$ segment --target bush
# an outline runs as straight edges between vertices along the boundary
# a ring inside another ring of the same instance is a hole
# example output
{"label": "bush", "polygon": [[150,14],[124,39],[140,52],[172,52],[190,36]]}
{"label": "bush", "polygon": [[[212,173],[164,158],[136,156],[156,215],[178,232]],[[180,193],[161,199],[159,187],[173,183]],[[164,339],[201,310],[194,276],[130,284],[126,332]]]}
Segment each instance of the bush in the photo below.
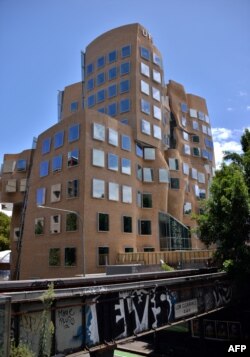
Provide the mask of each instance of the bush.
{"label": "bush", "polygon": [[16,347],[13,341],[11,344],[10,357],[35,357],[35,355],[30,349],[28,346],[22,343],[21,343],[17,346]]}

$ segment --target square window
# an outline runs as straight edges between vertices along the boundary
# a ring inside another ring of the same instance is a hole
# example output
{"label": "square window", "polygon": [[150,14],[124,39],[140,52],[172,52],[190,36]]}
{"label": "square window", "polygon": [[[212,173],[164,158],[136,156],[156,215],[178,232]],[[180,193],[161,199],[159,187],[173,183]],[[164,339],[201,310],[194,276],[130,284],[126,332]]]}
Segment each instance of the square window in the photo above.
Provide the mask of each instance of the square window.
{"label": "square window", "polygon": [[121,64],[120,67],[120,75],[122,75],[120,76],[125,75],[130,73],[130,62],[125,62]]}
{"label": "square window", "polygon": [[153,114],[154,118],[160,120],[162,119],[162,115],[161,108],[158,107],[154,105],[153,108]]}
{"label": "square window", "polygon": [[101,141],[105,141],[105,129],[104,125],[99,124],[97,123],[93,123],[93,139],[95,139]]}
{"label": "square window", "polygon": [[115,67],[113,67],[109,69],[108,74],[108,79],[111,80],[115,79],[117,76],[117,68]]}
{"label": "square window", "polygon": [[98,247],[98,265],[101,266],[109,265],[109,248],[107,247]]}
{"label": "square window", "polygon": [[109,169],[114,171],[118,171],[119,167],[117,166],[119,166],[118,161],[118,156],[114,154],[110,153],[108,155],[108,167]]}
{"label": "square window", "polygon": [[107,114],[112,117],[114,117],[117,113],[117,104],[115,103],[111,103],[110,105],[109,103],[107,110]]}
{"label": "square window", "polygon": [[73,198],[78,197],[79,186],[79,182],[76,178],[75,180],[71,180],[67,182],[67,198]]}
{"label": "square window", "polygon": [[97,76],[97,81],[96,79],[97,82],[98,87],[99,86],[104,83],[105,83],[105,73],[103,72],[99,73]]}
{"label": "square window", "polygon": [[111,52],[108,54],[108,59],[109,63],[111,63],[117,61],[117,51],[115,50]]}
{"label": "square window", "polygon": [[153,80],[158,83],[161,83],[161,73],[153,69]]}
{"label": "square window", "polygon": [[169,171],[167,169],[161,168],[159,170],[159,182],[162,183],[169,183]]}
{"label": "square window", "polygon": [[53,172],[57,172],[62,170],[62,155],[59,155],[55,157],[52,160],[52,170]]}
{"label": "square window", "polygon": [[151,235],[152,233],[151,225],[151,221],[149,220],[139,220],[138,222],[139,228],[138,226],[139,230],[139,234],[142,235]]}
{"label": "square window", "polygon": [[131,46],[129,45],[122,47],[121,52],[121,58],[125,58],[130,56],[131,54]]}
{"label": "square window", "polygon": [[38,188],[36,191],[36,203],[39,207],[39,205],[44,205],[45,203],[46,188]]}
{"label": "square window", "polygon": [[36,218],[35,221],[35,235],[39,235],[44,234],[44,219],[43,217],[41,218]]}
{"label": "square window", "polygon": [[141,55],[141,57],[147,60],[150,60],[150,52],[147,48],[141,47],[140,51]]}
{"label": "square window", "polygon": [[51,146],[51,138],[47,138],[43,140],[42,145],[42,154],[45,154],[50,152]]}
{"label": "square window", "polygon": [[117,88],[116,84],[109,86],[108,89],[108,97],[111,98],[117,95]]}
{"label": "square window", "polygon": [[199,136],[197,135],[193,135],[192,137],[192,141],[198,143],[199,143],[200,139],[199,141]]}
{"label": "square window", "polygon": [[92,165],[95,166],[99,167],[103,167],[105,166],[104,151],[102,150],[97,149],[93,149],[92,154]]}
{"label": "square window", "polygon": [[130,88],[130,80],[124,80],[120,82],[120,94],[129,92]]}
{"label": "square window", "polygon": [[131,204],[132,202],[132,187],[124,185],[122,187],[122,202],[125,203]]}
{"label": "square window", "polygon": [[150,71],[149,66],[145,64],[142,62],[141,63],[141,74],[147,77],[150,77]]}
{"label": "square window", "polygon": [[105,196],[105,180],[93,179],[92,184],[92,194],[93,198],[103,199]]}
{"label": "square window", "polygon": [[155,160],[156,153],[155,152],[155,148],[144,148],[144,159],[147,160]]}
{"label": "square window", "polygon": [[105,99],[105,89],[101,89],[103,90],[98,91],[96,95],[96,99],[97,103],[103,102]]}
{"label": "square window", "polygon": [[16,192],[17,184],[17,180],[15,179],[9,179],[7,182],[5,192]]}
{"label": "square window", "polygon": [[150,115],[150,102],[146,101],[145,99],[141,99],[141,111],[146,114],[149,115]]}
{"label": "square window", "polygon": [[77,149],[73,149],[75,150],[72,150],[68,152],[67,161],[67,166],[70,167],[77,166],[79,162],[79,150]]}
{"label": "square window", "polygon": [[110,128],[108,130],[108,140],[109,144],[113,145],[114,146],[118,146],[118,132]]}
{"label": "square window", "polygon": [[79,102],[75,101],[71,103],[70,106],[70,112],[76,112],[78,109],[78,103]]}
{"label": "square window", "polygon": [[40,177],[44,177],[48,175],[49,171],[49,161],[44,161],[40,163]]}
{"label": "square window", "polygon": [[105,58],[106,57],[102,56],[98,58],[97,61],[97,66],[98,68],[102,68],[105,64]]}
{"label": "square window", "polygon": [[154,180],[154,175],[153,175],[154,173],[152,168],[143,168],[143,181],[146,182],[153,182]]}
{"label": "square window", "polygon": [[152,208],[152,193],[143,193],[142,196],[142,208]]}
{"label": "square window", "polygon": [[55,184],[51,186],[51,202],[59,202],[61,199],[61,183],[57,183],[59,184]]}
{"label": "square window", "polygon": [[169,162],[169,166],[170,170],[179,170],[179,166],[178,159],[173,158],[169,158],[168,160]]}
{"label": "square window", "polygon": [[58,132],[54,135],[54,147],[55,149],[60,147],[63,146],[64,140],[64,132],[62,131]]}
{"label": "square window", "polygon": [[75,231],[78,229],[78,219],[77,214],[76,214],[72,212],[73,213],[67,213],[66,218],[66,230],[67,232],[72,231],[70,232]]}
{"label": "square window", "polygon": [[60,266],[61,264],[61,256],[60,258],[61,253],[60,252],[60,248],[50,248],[49,251],[49,266]]}
{"label": "square window", "polygon": [[105,232],[109,231],[109,214],[103,213],[98,213],[98,231],[101,232]]}
{"label": "square window", "polygon": [[123,232],[126,233],[132,233],[132,217],[130,216],[123,216]]}
{"label": "square window", "polygon": [[26,171],[27,167],[27,161],[24,159],[19,159],[18,161],[17,159],[16,167],[16,171],[18,172],[22,172]]}
{"label": "square window", "polygon": [[199,198],[202,199],[206,199],[206,190],[204,189],[199,189]]}
{"label": "square window", "polygon": [[109,182],[109,200],[115,201],[119,201],[119,184],[111,182]]}
{"label": "square window", "polygon": [[120,113],[122,113],[129,112],[130,110],[130,101],[127,97],[126,99],[122,99],[120,102]]}
{"label": "square window", "polygon": [[156,125],[153,125],[153,134],[154,138],[161,140],[162,138],[162,132],[160,127]]}
{"label": "square window", "polygon": [[147,135],[151,135],[151,127],[150,122],[147,121],[143,119],[141,121],[141,129],[142,133],[146,134]]}
{"label": "square window", "polygon": [[197,118],[197,110],[193,109],[190,108],[189,114],[190,112],[190,117],[195,118]]}
{"label": "square window", "polygon": [[124,174],[131,175],[131,160],[130,160],[126,158],[122,158],[121,161],[121,166],[122,164],[121,171]]}
{"label": "square window", "polygon": [[170,178],[170,185],[171,189],[179,189],[180,187],[179,178]]}
{"label": "square window", "polygon": [[76,266],[76,252],[77,252],[76,248],[72,247],[67,247],[69,248],[65,248],[64,265],[68,267],[69,266]]}
{"label": "square window", "polygon": [[150,87],[148,83],[142,80],[141,81],[141,92],[147,95],[151,94],[150,93]]}
{"label": "square window", "polygon": [[79,124],[75,124],[75,125],[70,126],[68,132],[68,141],[71,142],[75,141],[79,139],[80,130],[80,126]]}
{"label": "square window", "polygon": [[129,136],[125,135],[121,135],[121,145],[122,149],[127,151],[131,151],[131,140]]}
{"label": "square window", "polygon": [[156,88],[152,87],[152,96],[156,101],[160,102],[160,98],[161,98],[160,94],[160,90],[159,90]]}
{"label": "square window", "polygon": [[199,111],[198,112],[198,119],[199,119],[204,121],[205,119],[205,114],[203,112]]}

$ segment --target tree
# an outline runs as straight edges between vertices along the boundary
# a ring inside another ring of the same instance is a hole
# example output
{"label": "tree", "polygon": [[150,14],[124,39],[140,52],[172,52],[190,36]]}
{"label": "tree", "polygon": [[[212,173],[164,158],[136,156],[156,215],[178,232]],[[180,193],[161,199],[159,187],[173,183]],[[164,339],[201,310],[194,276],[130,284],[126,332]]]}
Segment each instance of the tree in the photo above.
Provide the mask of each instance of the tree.
{"label": "tree", "polygon": [[9,217],[2,212],[0,212],[0,251],[4,250],[9,249],[10,243],[9,243],[10,225],[10,217]]}

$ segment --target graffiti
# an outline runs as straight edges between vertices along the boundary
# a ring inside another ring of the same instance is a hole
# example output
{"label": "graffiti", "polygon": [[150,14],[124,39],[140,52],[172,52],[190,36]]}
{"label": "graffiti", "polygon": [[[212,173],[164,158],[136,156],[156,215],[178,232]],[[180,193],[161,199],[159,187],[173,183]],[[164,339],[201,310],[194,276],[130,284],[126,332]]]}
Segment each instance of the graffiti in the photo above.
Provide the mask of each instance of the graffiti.
{"label": "graffiti", "polygon": [[59,324],[65,328],[66,329],[75,324],[75,319],[74,317],[75,313],[72,308],[68,308],[70,309],[61,309],[57,312],[58,316],[58,320]]}
{"label": "graffiti", "polygon": [[231,301],[232,297],[232,287],[230,286],[224,286],[220,284],[216,284],[216,285],[213,291],[213,294],[215,302],[215,306],[217,307],[227,304]]}
{"label": "graffiti", "polygon": [[53,284],[54,288],[62,288],[65,284],[63,280],[58,280],[52,281],[44,280],[46,281],[40,280],[42,281],[36,281],[31,283],[31,287],[34,288],[40,288],[44,289],[48,288],[50,284]]}

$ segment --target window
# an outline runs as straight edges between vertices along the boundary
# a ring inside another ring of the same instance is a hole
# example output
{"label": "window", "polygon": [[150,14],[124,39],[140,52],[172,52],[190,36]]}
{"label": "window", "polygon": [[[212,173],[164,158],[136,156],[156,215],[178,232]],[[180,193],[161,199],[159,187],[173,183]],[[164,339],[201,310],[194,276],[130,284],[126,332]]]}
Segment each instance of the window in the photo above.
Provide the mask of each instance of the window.
{"label": "window", "polygon": [[88,108],[90,108],[94,106],[95,104],[95,95],[94,94],[89,96],[88,96],[87,100],[87,104]]}
{"label": "window", "polygon": [[57,215],[59,214],[55,215],[54,215],[50,217],[50,233],[55,234],[60,233],[61,229],[61,215]]}
{"label": "window", "polygon": [[183,131],[183,139],[187,141],[189,141],[189,134],[187,132]]}
{"label": "window", "polygon": [[18,161],[17,159],[16,167],[16,171],[20,172],[25,171],[26,171],[27,167],[27,161],[24,159],[19,159]]}
{"label": "window", "polygon": [[115,83],[114,85],[110,85],[108,88],[108,97],[111,98],[117,95],[117,87]]}
{"label": "window", "polygon": [[121,58],[125,58],[130,56],[131,54],[131,46],[129,45],[122,47],[121,52]]}
{"label": "window", "polygon": [[192,178],[197,180],[198,176],[198,174],[197,169],[193,168],[191,170],[191,176]]}
{"label": "window", "polygon": [[152,87],[152,97],[159,102],[160,102],[160,91],[156,88]]}
{"label": "window", "polygon": [[185,175],[189,175],[189,165],[187,163],[183,163],[183,172]]}
{"label": "window", "polygon": [[141,81],[141,92],[147,95],[149,95],[150,91],[150,87],[149,84],[142,80]]}
{"label": "window", "polygon": [[103,167],[105,166],[104,155],[104,151],[102,150],[97,149],[93,149],[92,154],[92,162],[93,166]]}
{"label": "window", "polygon": [[88,80],[87,83],[87,90],[89,91],[93,89],[94,89],[94,79],[92,78]]}
{"label": "window", "polygon": [[153,252],[156,250],[152,247],[144,247],[143,251],[146,252]]}
{"label": "window", "polygon": [[195,135],[192,136],[192,141],[198,143],[199,143],[200,139],[199,141],[199,136]]}
{"label": "window", "polygon": [[150,77],[150,73],[149,66],[141,62],[141,74],[147,77]]}
{"label": "window", "polygon": [[136,144],[136,155],[139,157],[143,157],[143,148],[141,144],[137,143]]}
{"label": "window", "polygon": [[27,180],[25,177],[24,179],[20,179],[20,192],[25,192],[27,189]]}
{"label": "window", "polygon": [[130,88],[130,81],[128,80],[124,80],[120,82],[120,94],[129,92]]}
{"label": "window", "polygon": [[93,198],[103,199],[105,196],[105,180],[93,179],[92,184],[92,194]]}
{"label": "window", "polygon": [[44,161],[40,163],[40,177],[43,177],[48,175],[49,171],[49,161]]}
{"label": "window", "polygon": [[102,108],[98,108],[97,111],[101,113],[105,113],[106,112],[104,107],[100,107]]}
{"label": "window", "polygon": [[50,248],[49,251],[49,266],[59,266],[61,265],[60,248]]}
{"label": "window", "polygon": [[197,121],[193,121],[193,129],[195,130],[199,130],[199,125]]}
{"label": "window", "polygon": [[200,148],[196,147],[193,147],[193,155],[196,156],[200,156]]}
{"label": "window", "polygon": [[141,166],[137,164],[136,169],[136,175],[138,180],[142,181],[142,173],[143,175],[142,167]]}
{"label": "window", "polygon": [[189,202],[185,202],[184,205],[184,214],[190,214],[192,210],[192,204]]}
{"label": "window", "polygon": [[205,134],[207,134],[207,126],[206,125],[202,125],[202,132]]}
{"label": "window", "polygon": [[97,61],[97,66],[98,68],[102,68],[105,64],[105,58],[106,57],[102,56],[98,58]]}
{"label": "window", "polygon": [[149,220],[139,220],[138,222],[138,226],[139,234],[142,235],[150,235],[152,234],[151,227],[151,221]]}
{"label": "window", "polygon": [[52,171],[54,172],[61,171],[62,167],[62,155],[57,155],[59,156],[54,157],[52,161]]}
{"label": "window", "polygon": [[200,198],[200,190],[198,185],[196,184],[192,186],[194,187],[193,188],[196,198]]}
{"label": "window", "polygon": [[88,64],[86,68],[87,72],[87,76],[91,74],[91,72],[92,74],[94,70],[94,66],[93,63],[89,63],[91,64]]}
{"label": "window", "polygon": [[141,47],[140,51],[141,57],[147,60],[150,60],[150,52],[147,48]]}
{"label": "window", "polygon": [[36,218],[35,221],[35,235],[39,235],[44,234],[44,219],[43,217],[41,218]]}
{"label": "window", "polygon": [[180,178],[171,178],[170,181],[170,185],[171,189],[178,189],[180,188],[179,179]]}
{"label": "window", "polygon": [[205,119],[205,114],[203,112],[199,111],[198,112],[198,119],[199,119],[204,121]]}
{"label": "window", "polygon": [[51,138],[47,138],[43,140],[42,145],[42,154],[46,154],[46,153],[50,152],[51,144]]}
{"label": "window", "polygon": [[206,138],[204,139],[206,147],[212,149],[213,149],[213,141],[208,139],[209,138]]}
{"label": "window", "polygon": [[142,196],[142,207],[145,208],[152,208],[152,193],[143,193]]}
{"label": "window", "polygon": [[111,103],[110,105],[109,103],[107,110],[107,114],[113,117],[117,114],[117,104],[115,103]]}
{"label": "window", "polygon": [[72,212],[73,213],[67,213],[66,218],[66,230],[67,232],[72,231],[76,231],[78,228],[78,219],[77,214],[76,214]]}
{"label": "window", "polygon": [[125,203],[130,203],[128,204],[132,203],[132,187],[124,185],[122,187],[122,202]]}
{"label": "window", "polygon": [[103,213],[98,213],[98,231],[101,232],[105,232],[109,231],[109,214]]}
{"label": "window", "polygon": [[202,150],[202,157],[208,159],[209,159],[209,152],[207,150],[203,149]]}
{"label": "window", "polygon": [[106,73],[102,72],[98,74],[97,77],[96,82],[98,86],[99,86],[104,83],[105,83],[105,74]]}
{"label": "window", "polygon": [[68,267],[69,266],[76,266],[76,248],[72,247],[67,247],[69,248],[65,248],[64,265]]}
{"label": "window", "polygon": [[153,115],[155,119],[161,120],[162,118],[161,108],[158,107],[154,105],[153,108]]}
{"label": "window", "polygon": [[118,156],[114,154],[110,153],[108,155],[108,167],[109,169],[114,171],[118,171],[119,166],[118,161]]}
{"label": "window", "polygon": [[205,174],[200,172],[198,172],[198,182],[201,183],[205,183]]}
{"label": "window", "polygon": [[181,119],[182,126],[186,127],[186,118],[183,116]]}
{"label": "window", "polygon": [[158,83],[161,83],[161,73],[153,69],[153,80]]}
{"label": "window", "polygon": [[190,108],[190,112],[189,110],[190,113],[190,117],[195,118],[197,118],[197,110],[193,109]]}
{"label": "window", "polygon": [[154,179],[153,170],[152,168],[143,168],[143,181],[146,182],[153,182]]}
{"label": "window", "polygon": [[109,248],[107,247],[98,247],[98,265],[100,266],[104,266],[109,264]]}
{"label": "window", "polygon": [[122,99],[120,102],[120,113],[122,113],[129,112],[130,110],[130,101],[127,97],[126,99]]}
{"label": "window", "polygon": [[186,144],[184,144],[184,154],[189,155],[191,154],[190,146]]}
{"label": "window", "polygon": [[71,142],[75,141],[79,139],[80,127],[80,125],[78,124],[76,124],[69,127],[68,136],[68,141]]}
{"label": "window", "polygon": [[162,136],[161,128],[159,126],[155,125],[153,125],[153,134],[154,138],[161,140]]}
{"label": "window", "polygon": [[143,119],[141,121],[141,129],[142,133],[146,134],[147,135],[151,135],[151,127],[150,122],[147,121]]}
{"label": "window", "polygon": [[62,131],[58,132],[54,135],[54,147],[55,149],[60,147],[63,146],[64,140],[64,132]]}
{"label": "window", "polygon": [[51,202],[59,202],[61,199],[61,183],[57,183],[59,184],[55,184],[51,186]]}
{"label": "window", "polygon": [[108,74],[108,79],[111,80],[115,79],[117,76],[117,68],[115,67],[113,67],[109,69]]}
{"label": "window", "polygon": [[188,107],[186,103],[181,103],[181,110],[183,113],[187,113],[188,111]]}
{"label": "window", "polygon": [[77,149],[75,149],[68,152],[67,162],[67,166],[70,167],[77,166],[79,162],[79,150]]}
{"label": "window", "polygon": [[204,189],[199,189],[199,198],[202,199],[206,199],[206,190]]}
{"label": "window", "polygon": [[170,170],[179,170],[179,166],[178,159],[173,158],[169,158],[168,160],[169,162],[169,166]]}
{"label": "window", "polygon": [[119,184],[111,182],[109,182],[109,200],[115,201],[119,201]]}
{"label": "window", "polygon": [[36,191],[36,204],[39,205],[44,205],[45,203],[46,188],[38,188]]}
{"label": "window", "polygon": [[122,75],[120,76],[125,75],[130,73],[130,62],[125,62],[121,64],[120,67],[120,75]]}
{"label": "window", "polygon": [[121,141],[122,141],[121,143],[122,149],[127,151],[131,151],[131,140],[129,136],[125,135],[121,135]]}
{"label": "window", "polygon": [[141,110],[142,112],[148,114],[146,115],[150,115],[150,102],[146,101],[145,99],[141,99]]}
{"label": "window", "polygon": [[102,125],[97,123],[93,123],[93,138],[100,141],[104,141],[105,139],[105,127]]}
{"label": "window", "polygon": [[109,63],[115,62],[117,59],[117,54],[116,50],[113,51],[108,54],[108,59]]}
{"label": "window", "polygon": [[121,161],[121,172],[124,174],[131,175],[131,160],[130,160],[126,158],[122,158]]}
{"label": "window", "polygon": [[109,144],[114,146],[118,146],[118,132],[110,128],[108,130],[108,140]]}
{"label": "window", "polygon": [[155,148],[144,148],[144,159],[147,160],[155,160]]}
{"label": "window", "polygon": [[99,91],[98,90],[96,97],[97,104],[98,103],[103,102],[105,99],[105,90],[103,89]]}
{"label": "window", "polygon": [[159,171],[159,182],[162,183],[169,183],[169,171],[166,169],[160,168]]}
{"label": "window", "polygon": [[161,60],[160,56],[155,53],[153,53],[153,63],[154,63],[160,67],[161,67]]}
{"label": "window", "polygon": [[132,217],[130,216],[123,216],[123,232],[126,233],[132,233]]}
{"label": "window", "polygon": [[207,134],[210,136],[212,136],[211,128],[207,127]]}
{"label": "window", "polygon": [[123,125],[128,125],[129,124],[129,120],[125,118],[124,118],[120,120],[120,123]]}
{"label": "window", "polygon": [[17,186],[17,180],[15,179],[8,179],[5,190],[5,192],[16,192]]}
{"label": "window", "polygon": [[73,198],[77,197],[79,192],[78,193],[79,187],[79,182],[76,178],[75,180],[71,180],[67,182],[67,198]]}

